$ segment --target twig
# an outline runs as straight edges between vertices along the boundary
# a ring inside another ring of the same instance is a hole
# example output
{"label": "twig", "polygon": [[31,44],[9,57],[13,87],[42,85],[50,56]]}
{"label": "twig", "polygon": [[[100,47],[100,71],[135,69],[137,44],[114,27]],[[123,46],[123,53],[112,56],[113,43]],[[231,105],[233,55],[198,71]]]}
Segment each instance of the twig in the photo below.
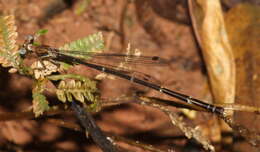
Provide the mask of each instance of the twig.
{"label": "twig", "polygon": [[[19,120],[26,119],[35,119],[35,115],[31,109],[30,111],[20,112],[9,112],[1,113],[0,116],[0,122],[3,121]],[[48,111],[44,112],[44,114],[39,117],[41,117],[50,116],[60,114],[65,112],[66,110],[65,111],[65,106],[57,106],[52,108]]]}
{"label": "twig", "polygon": [[[121,136],[106,132],[105,134],[114,140],[118,142],[121,142],[126,143],[133,146],[149,151],[154,152],[165,152],[161,150],[156,148],[151,145],[146,144],[136,141],[131,140]],[[60,119],[54,119],[50,118],[46,120],[46,122],[62,127],[74,130],[74,131],[78,131],[83,132],[85,131],[78,125],[72,122],[68,122]],[[119,149],[124,149],[119,145],[117,146],[121,148]]]}
{"label": "twig", "polygon": [[181,120],[178,115],[174,113],[166,107],[164,106],[153,102],[148,99],[143,98],[141,104],[153,107],[159,109],[167,115],[170,119],[173,125],[175,125],[180,129],[181,129],[183,133],[184,133],[187,138],[193,138],[201,144],[203,145],[204,149],[209,150],[212,152],[216,151],[215,150],[213,145],[211,145],[210,141],[206,138],[204,137],[200,131],[200,130],[189,127],[186,123]]}
{"label": "twig", "polygon": [[77,103],[73,101],[72,104],[72,108],[75,112],[78,119],[79,119],[81,123],[89,134],[90,134],[92,138],[99,147],[105,152],[115,152],[117,151],[115,146],[114,145],[113,141],[109,140],[111,138],[106,137],[101,130],[96,124],[91,114],[87,111],[86,111],[78,105],[77,104]]}

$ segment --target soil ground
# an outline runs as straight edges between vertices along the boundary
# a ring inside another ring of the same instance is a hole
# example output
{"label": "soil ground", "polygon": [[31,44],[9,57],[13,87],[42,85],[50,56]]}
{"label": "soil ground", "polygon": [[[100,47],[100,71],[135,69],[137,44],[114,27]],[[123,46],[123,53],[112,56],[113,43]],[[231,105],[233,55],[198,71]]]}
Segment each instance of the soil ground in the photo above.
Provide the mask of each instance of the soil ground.
{"label": "soil ground", "polygon": [[[19,34],[17,42],[22,44],[26,35],[33,34],[40,29],[48,29],[48,33],[41,38],[41,43],[56,47],[62,46],[64,44],[81,38],[99,31],[103,33],[106,44],[106,52],[126,53],[127,44],[130,43],[132,48],[138,48],[142,53],[142,55],[155,56],[159,56],[171,62],[166,66],[139,66],[134,69],[149,74],[163,86],[203,100],[210,100],[210,93],[208,90],[207,77],[200,51],[193,34],[185,3],[178,3],[174,1],[151,1],[150,3],[142,2],[128,2],[125,0],[98,0],[92,1],[84,12],[78,15],[75,12],[79,7],[81,1],[43,0],[3,0],[1,5],[5,9],[14,13],[16,20],[17,30]],[[96,122],[104,131],[153,145],[164,150],[179,151],[203,151],[201,147],[192,140],[188,140],[178,128],[172,125],[168,117],[158,110],[145,106],[130,103],[124,105],[112,107],[101,112],[95,115]],[[39,151],[100,151],[91,140],[85,138],[85,134],[49,123],[46,118],[41,120],[24,120],[12,121],[1,123],[1,132],[0,143],[6,151],[24,151],[28,152]],[[0,93],[1,107],[1,111],[15,112],[27,109],[31,104],[31,98],[32,80],[23,76],[16,74],[7,74],[7,69],[1,68],[1,89]],[[120,78],[114,79],[104,79],[100,82],[99,87],[101,91],[102,97],[115,98],[124,95],[130,95],[137,91],[142,91],[147,96],[159,97],[163,99],[174,100],[174,99],[147,88],[136,85]],[[213,115],[199,112],[195,119],[189,119],[183,114],[181,110],[173,107],[172,110],[181,115],[188,121],[191,126],[203,124],[207,126],[208,120],[212,119]],[[73,68],[71,72],[94,78],[99,72],[80,65]],[[65,121],[77,122],[72,113],[62,116]],[[123,147],[134,151],[143,151],[142,149],[133,147],[126,144],[122,144]],[[221,151],[229,151],[229,149],[222,147]]]}

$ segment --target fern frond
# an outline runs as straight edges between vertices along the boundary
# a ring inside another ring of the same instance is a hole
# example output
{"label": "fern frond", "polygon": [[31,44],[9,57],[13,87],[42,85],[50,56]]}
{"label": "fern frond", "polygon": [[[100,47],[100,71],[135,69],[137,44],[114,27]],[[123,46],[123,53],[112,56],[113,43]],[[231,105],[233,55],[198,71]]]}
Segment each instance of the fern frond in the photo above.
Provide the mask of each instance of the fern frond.
{"label": "fern frond", "polygon": [[37,117],[41,115],[46,111],[48,111],[50,107],[49,108],[49,103],[43,93],[45,89],[45,83],[46,85],[47,81],[36,81],[34,86],[33,87],[32,95],[33,97],[33,111],[35,115],[35,117]]}
{"label": "fern frond", "polygon": [[44,95],[40,93],[34,93],[33,96],[33,111],[35,115],[35,117],[37,117],[43,114],[43,112],[50,110],[48,109],[50,108],[48,104],[49,104]]}
{"label": "fern frond", "polygon": [[10,15],[6,16],[0,16],[0,65],[1,63],[3,67],[12,67],[17,68],[18,62],[17,57],[18,45],[16,44],[16,40],[18,35],[16,31],[15,20],[13,15]]}
{"label": "fern frond", "polygon": [[53,73],[58,71],[59,70],[59,66],[49,61],[45,60],[41,62],[39,61],[34,62],[30,67],[32,69],[34,78],[37,79],[43,79],[47,76],[52,74]]}
{"label": "fern frond", "polygon": [[96,87],[96,82],[94,81],[83,81],[72,79],[68,80],[68,79],[60,81],[60,82],[57,88],[56,93],[57,96],[60,101],[65,102],[69,101],[70,102],[74,100],[75,99],[81,102],[88,107],[90,111],[99,111],[100,107],[99,106],[99,96],[98,90]]}
{"label": "fern frond", "polygon": [[95,95],[93,95],[97,90],[87,83],[75,80],[64,81],[64,80],[60,82],[58,86],[57,95],[60,100],[64,102],[68,101],[72,101],[73,100],[72,97],[73,97],[77,100],[83,103],[86,101],[84,100],[93,101],[95,100]]}
{"label": "fern frond", "polygon": [[[76,51],[89,52],[93,52],[98,53],[103,51],[104,47],[104,42],[103,37],[101,32],[100,32],[93,34],[81,39],[77,40],[65,45],[59,49],[66,50]],[[71,54],[70,55],[78,57],[81,57],[79,52],[79,55]],[[82,58],[86,58],[86,56],[85,56]]]}

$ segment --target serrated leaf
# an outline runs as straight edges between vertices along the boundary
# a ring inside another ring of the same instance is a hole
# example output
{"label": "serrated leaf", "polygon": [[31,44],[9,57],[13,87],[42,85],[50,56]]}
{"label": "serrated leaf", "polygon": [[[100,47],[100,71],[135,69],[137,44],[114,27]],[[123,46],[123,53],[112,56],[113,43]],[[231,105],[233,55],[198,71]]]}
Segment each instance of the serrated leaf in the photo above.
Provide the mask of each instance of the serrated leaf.
{"label": "serrated leaf", "polygon": [[66,100],[66,95],[65,97],[64,91],[58,90],[57,89],[56,94],[58,99],[64,103],[65,103],[67,99]]}
{"label": "serrated leaf", "polygon": [[84,103],[84,95],[83,97],[82,93],[78,92],[74,92],[73,95],[75,98],[77,100],[83,103]]}
{"label": "serrated leaf", "polygon": [[[0,41],[1,51],[9,51],[7,52],[18,51],[13,49],[17,48],[16,49],[19,47],[16,45],[16,41],[17,35],[14,17],[13,15],[8,15],[10,16],[0,16],[0,32],[1,36]],[[5,50],[2,50],[3,49]]]}
{"label": "serrated leaf", "polygon": [[44,91],[46,86],[45,86],[48,81],[43,79],[44,80],[38,81],[40,80],[35,81],[35,85],[34,83],[32,92],[33,102],[33,111],[35,115],[35,117],[37,117],[43,114],[43,112],[47,111],[50,108],[48,104],[49,104],[47,100],[46,101],[46,97],[43,94]]}
{"label": "serrated leaf", "polygon": [[[99,95],[97,91],[98,91],[96,87],[96,82],[88,79],[84,79],[83,81],[75,80],[69,80],[65,81],[65,80],[60,81],[59,85],[58,85],[56,93],[59,100],[60,100],[63,102],[69,101],[70,103],[73,99],[73,98],[85,104],[85,102],[89,102],[88,103],[88,105],[91,105],[90,108],[93,111],[97,111],[98,107],[99,104],[97,103],[99,99]],[[92,103],[90,104],[89,103],[90,101]]]}
{"label": "serrated leaf", "polygon": [[66,95],[68,101],[71,102],[72,102],[73,99],[72,96],[71,92],[67,91],[65,91],[65,95]]}
{"label": "serrated leaf", "polygon": [[[84,38],[77,40],[65,45],[59,49],[63,50],[78,51],[85,52],[96,52],[94,53],[102,52],[102,51],[104,48],[104,44],[103,37],[101,32],[98,32],[98,33],[90,35]],[[80,53],[78,55],[72,54],[70,54],[70,55],[78,57],[87,58],[89,58],[85,56],[81,56]],[[63,52],[66,53],[66,52],[67,51]]]}
{"label": "serrated leaf", "polygon": [[43,114],[43,112],[47,111],[50,108],[48,104],[49,104],[44,95],[40,93],[33,93],[33,111],[35,115],[35,117],[37,117]]}
{"label": "serrated leaf", "polygon": [[17,60],[18,56],[17,55],[18,46],[16,43],[17,35],[18,35],[16,31],[15,20],[13,15],[9,15],[7,16],[0,16],[0,55],[1,59],[0,60],[0,64],[4,64],[6,66],[4,67],[9,67],[14,66],[12,67],[17,67],[18,63],[19,60]]}
{"label": "serrated leaf", "polygon": [[101,107],[100,106],[99,99],[100,95],[96,85],[97,82],[85,77],[75,74],[65,74],[63,75],[56,75],[48,76],[47,79],[53,81],[60,81],[57,87],[56,92],[58,99],[62,101],[63,102],[69,102],[73,100],[73,98],[78,100],[88,107],[90,111],[99,111]]}

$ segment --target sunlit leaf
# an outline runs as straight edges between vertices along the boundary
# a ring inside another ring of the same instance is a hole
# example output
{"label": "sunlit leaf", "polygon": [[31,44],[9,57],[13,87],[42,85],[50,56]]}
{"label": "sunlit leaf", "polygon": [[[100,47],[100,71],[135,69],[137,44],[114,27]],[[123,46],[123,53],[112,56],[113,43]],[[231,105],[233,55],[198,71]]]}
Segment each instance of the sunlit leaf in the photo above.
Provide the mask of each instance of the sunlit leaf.
{"label": "sunlit leaf", "polygon": [[73,80],[70,80],[66,81],[61,81],[58,86],[57,90],[57,94],[59,99],[64,102],[67,100],[68,101],[72,101],[72,96],[77,100],[83,103],[86,102],[85,100],[93,102],[97,101],[96,100],[95,94],[97,90],[98,89],[94,86],[96,85],[94,81],[90,83],[91,82],[86,83],[86,82],[77,81]]}
{"label": "sunlit leaf", "polygon": [[47,81],[38,81],[38,79],[35,83],[35,86],[34,84],[32,92],[33,102],[33,111],[35,115],[35,117],[37,117],[41,115],[50,108],[48,104],[49,104],[47,100],[46,101],[46,97],[43,94],[43,93],[45,89],[45,85]]}
{"label": "sunlit leaf", "polygon": [[6,15],[1,15],[0,18],[0,65],[1,63],[3,67],[13,67],[17,68],[18,64],[17,56],[16,54],[18,49],[18,45],[16,43],[17,35],[14,16],[12,15],[4,16]]}
{"label": "sunlit leaf", "polygon": [[52,74],[53,73],[58,71],[60,67],[55,64],[49,61],[45,60],[43,61],[38,61],[34,62],[31,66],[32,72],[33,70],[33,75],[35,79],[43,79],[47,76]]}
{"label": "sunlit leaf", "polygon": [[[89,52],[97,52],[95,53],[101,52],[104,48],[104,44],[103,37],[101,32],[98,32],[98,33],[90,35],[84,38],[77,40],[65,45],[59,49],[66,50],[76,51]],[[79,53],[78,55],[72,54],[70,55],[83,58],[90,58],[88,57],[79,55],[81,54]]]}
{"label": "sunlit leaf", "polygon": [[81,102],[91,111],[99,111],[100,107],[99,99],[100,95],[96,85],[97,82],[82,76],[74,74],[69,74],[65,75],[55,75],[46,77],[50,80],[55,81],[60,81],[58,85],[56,90],[56,94],[59,100],[63,102],[72,101],[75,99]]}
{"label": "sunlit leaf", "polygon": [[44,35],[49,31],[46,29],[41,29],[37,31],[36,34],[38,36]]}
{"label": "sunlit leaf", "polygon": [[34,93],[33,96],[33,111],[35,115],[35,117],[37,117],[43,114],[43,112],[47,111],[50,108],[48,104],[49,104],[44,95],[40,93]]}

